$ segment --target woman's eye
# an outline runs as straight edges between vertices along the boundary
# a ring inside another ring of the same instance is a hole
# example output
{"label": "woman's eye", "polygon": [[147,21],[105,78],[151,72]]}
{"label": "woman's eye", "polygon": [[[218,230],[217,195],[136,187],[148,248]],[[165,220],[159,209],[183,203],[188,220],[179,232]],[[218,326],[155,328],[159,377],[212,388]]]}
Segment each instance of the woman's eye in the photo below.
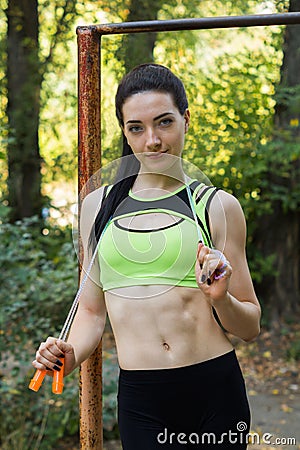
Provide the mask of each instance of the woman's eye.
{"label": "woman's eye", "polygon": [[162,126],[166,126],[170,125],[173,121],[172,119],[168,118],[164,119],[160,122],[161,127]]}
{"label": "woman's eye", "polygon": [[129,131],[133,133],[137,133],[141,131],[142,131],[142,127],[137,125],[135,126],[131,126],[129,129]]}

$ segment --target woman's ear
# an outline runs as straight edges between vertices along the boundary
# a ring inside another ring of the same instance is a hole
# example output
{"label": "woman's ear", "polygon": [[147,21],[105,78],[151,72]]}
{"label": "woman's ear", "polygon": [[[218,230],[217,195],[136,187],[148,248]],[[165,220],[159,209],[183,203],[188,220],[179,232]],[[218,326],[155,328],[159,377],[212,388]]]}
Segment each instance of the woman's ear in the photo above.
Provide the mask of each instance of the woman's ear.
{"label": "woman's ear", "polygon": [[185,127],[185,133],[187,133],[189,127],[190,119],[190,112],[187,108],[184,113]]}

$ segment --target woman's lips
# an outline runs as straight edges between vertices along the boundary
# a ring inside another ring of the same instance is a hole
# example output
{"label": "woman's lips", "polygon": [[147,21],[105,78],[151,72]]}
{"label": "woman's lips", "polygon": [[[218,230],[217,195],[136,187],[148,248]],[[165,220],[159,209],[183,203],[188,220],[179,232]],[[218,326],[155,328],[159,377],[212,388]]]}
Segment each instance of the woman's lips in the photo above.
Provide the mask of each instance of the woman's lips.
{"label": "woman's lips", "polygon": [[146,156],[152,159],[157,159],[161,157],[165,154],[166,154],[168,150],[164,150],[166,151],[155,151],[147,153]]}

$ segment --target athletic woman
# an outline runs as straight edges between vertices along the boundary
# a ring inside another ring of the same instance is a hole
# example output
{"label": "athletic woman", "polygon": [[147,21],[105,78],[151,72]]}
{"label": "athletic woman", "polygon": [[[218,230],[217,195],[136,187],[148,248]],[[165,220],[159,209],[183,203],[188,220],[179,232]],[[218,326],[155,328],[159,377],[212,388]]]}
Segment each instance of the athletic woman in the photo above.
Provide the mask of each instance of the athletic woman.
{"label": "athletic woman", "polygon": [[[123,136],[123,163],[116,182],[111,186],[99,188],[85,198],[81,213],[81,229],[84,252],[83,268],[87,267],[94,249],[98,247],[98,256],[81,296],[77,313],[67,343],[50,336],[38,349],[33,366],[38,369],[60,370],[58,357],[65,356],[65,376],[73,371],[95,350],[103,334],[107,312],[115,337],[120,369],[118,399],[118,420],[123,449],[128,450],[144,450],[193,448],[214,449],[246,449],[250,415],[244,381],[228,332],[249,342],[259,334],[261,311],[250,276],[245,251],[246,229],[244,216],[239,203],[232,195],[188,177],[183,171],[182,154],[190,120],[187,98],[182,82],[167,68],[154,64],[144,64],[135,68],[123,78],[116,93],[116,112]],[[130,167],[130,173],[124,176],[126,167]]]}

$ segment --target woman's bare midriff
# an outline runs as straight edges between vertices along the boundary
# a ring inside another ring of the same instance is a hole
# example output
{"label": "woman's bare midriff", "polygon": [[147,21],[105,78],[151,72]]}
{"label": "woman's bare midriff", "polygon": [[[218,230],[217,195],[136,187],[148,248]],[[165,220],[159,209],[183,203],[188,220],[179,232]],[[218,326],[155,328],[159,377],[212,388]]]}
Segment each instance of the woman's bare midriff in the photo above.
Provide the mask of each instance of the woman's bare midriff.
{"label": "woman's bare midriff", "polygon": [[106,292],[105,297],[108,314],[115,337],[120,367],[127,370],[172,368],[190,365],[216,357],[232,350],[232,345],[216,321],[211,307],[199,289],[167,286],[145,286],[121,288]]}

